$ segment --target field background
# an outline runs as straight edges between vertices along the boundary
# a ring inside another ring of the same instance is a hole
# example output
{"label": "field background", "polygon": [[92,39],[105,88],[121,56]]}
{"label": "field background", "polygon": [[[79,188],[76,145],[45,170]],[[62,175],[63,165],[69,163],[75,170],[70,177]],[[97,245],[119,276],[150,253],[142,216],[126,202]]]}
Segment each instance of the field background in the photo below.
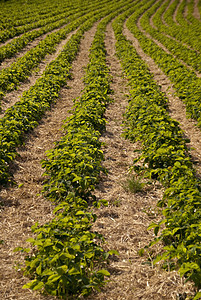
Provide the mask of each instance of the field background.
{"label": "field background", "polygon": [[[110,273],[109,282],[98,291],[88,288],[91,292],[86,299],[129,300],[137,299],[174,300],[192,299],[201,288],[201,248],[200,244],[201,228],[200,222],[201,204],[201,131],[201,0],[149,0],[99,1],[7,0],[0,2],[0,200],[0,299],[59,299],[59,294],[43,295],[38,291],[22,288],[30,279],[41,278],[41,270],[33,268],[32,278],[23,275],[26,254],[22,251],[13,252],[16,247],[32,247],[26,239],[37,237],[30,228],[36,223],[49,226],[55,217],[54,208],[60,203],[67,203],[73,222],[85,225],[75,233],[75,238],[89,231],[101,233],[106,242],[98,242],[98,235],[89,238],[91,244],[95,240],[105,251],[116,250],[120,255],[111,254],[107,264],[102,256],[99,262],[94,249],[90,249],[94,262],[94,271],[103,268]],[[75,278],[63,299],[83,299],[82,288],[77,287],[78,280],[75,273]],[[96,220],[89,222],[79,217],[79,211],[96,214]],[[156,233],[160,238],[159,242],[139,255],[139,251],[154,240]],[[101,205],[97,208],[91,204],[95,200],[107,199],[108,206]],[[87,205],[73,206],[73,196],[86,201]],[[154,262],[155,256],[166,253],[162,261]],[[42,262],[35,267],[46,268]],[[140,173],[133,166],[139,165]],[[62,233],[68,232],[67,224]],[[86,272],[91,273],[92,264]],[[153,223],[152,230],[146,230]],[[196,299],[201,299],[199,292]],[[44,288],[43,284],[36,289]]]}

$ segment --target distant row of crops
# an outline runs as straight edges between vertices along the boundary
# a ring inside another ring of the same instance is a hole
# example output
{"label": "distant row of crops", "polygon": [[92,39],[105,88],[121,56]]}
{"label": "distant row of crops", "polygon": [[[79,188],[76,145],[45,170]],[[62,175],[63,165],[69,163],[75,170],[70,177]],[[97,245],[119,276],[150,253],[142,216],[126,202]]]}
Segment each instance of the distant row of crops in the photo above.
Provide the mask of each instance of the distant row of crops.
{"label": "distant row of crops", "polygon": [[[49,0],[42,3],[38,1],[31,5],[20,2],[9,1],[5,4],[1,2],[0,40],[3,44],[0,48],[0,61],[11,58],[30,42],[44,34],[49,34],[20,58],[0,71],[0,94],[3,102],[5,94],[14,89],[29,77],[35,67],[49,54],[55,52],[55,47],[71,33],[73,33],[56,59],[47,66],[43,74],[29,90],[25,92],[20,100],[6,111],[0,122],[0,181],[2,185],[12,181],[9,164],[17,157],[17,148],[23,143],[25,134],[38,125],[46,110],[50,109],[53,102],[58,101],[59,91],[71,77],[72,62],[76,57],[83,34],[97,22],[97,30],[89,54],[89,61],[84,79],[85,87],[80,98],[76,101],[70,117],[65,120],[64,136],[48,154],[42,165],[45,169],[46,181],[44,185],[44,196],[55,203],[55,219],[43,226],[36,225],[32,228],[37,237],[30,240],[34,250],[20,248],[19,250],[27,252],[25,274],[33,280],[25,286],[34,290],[42,290],[52,295],[64,298],[68,295],[86,295],[103,284],[105,276],[110,275],[102,266],[113,252],[105,252],[100,244],[104,237],[90,231],[96,217],[91,211],[91,207],[101,205],[93,194],[101,171],[106,172],[101,164],[103,157],[101,149],[100,135],[105,129],[104,113],[110,101],[110,71],[107,65],[104,40],[107,23],[112,22],[116,43],[116,54],[121,62],[123,70],[130,87],[130,100],[125,116],[125,136],[134,142],[140,140],[142,145],[140,158],[134,162],[134,169],[144,175],[160,181],[166,189],[163,199],[157,204],[162,208],[163,218],[158,224],[150,225],[157,237],[150,245],[160,241],[164,244],[164,252],[156,258],[155,262],[162,260],[166,261],[186,279],[194,281],[197,291],[195,299],[201,297],[201,246],[200,242],[201,230],[201,193],[200,182],[193,167],[184,137],[178,122],[172,120],[167,111],[168,101],[154,80],[149,70],[132,45],[123,34],[124,23],[138,40],[143,51],[153,58],[156,63],[171,81],[179,98],[185,102],[188,114],[197,121],[198,127],[201,127],[201,108],[200,104],[201,90],[200,64],[201,60],[200,20],[194,17],[194,1],[160,1],[151,0],[90,2],[86,1],[64,1],[55,3]],[[25,8],[25,13],[19,12],[22,4]],[[12,6],[12,12],[8,19],[8,11]],[[159,43],[163,44],[163,50]],[[138,166],[139,161],[143,162]]]}

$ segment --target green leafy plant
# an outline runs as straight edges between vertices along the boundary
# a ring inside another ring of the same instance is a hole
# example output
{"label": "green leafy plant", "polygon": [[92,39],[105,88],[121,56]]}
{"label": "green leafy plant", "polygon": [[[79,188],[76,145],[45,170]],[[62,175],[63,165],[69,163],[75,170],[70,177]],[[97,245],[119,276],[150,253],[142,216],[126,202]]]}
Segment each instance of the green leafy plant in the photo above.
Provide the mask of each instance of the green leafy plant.
{"label": "green leafy plant", "polygon": [[[103,154],[101,149],[100,134],[105,128],[104,114],[107,104],[111,101],[108,95],[110,91],[109,84],[111,79],[106,62],[104,41],[106,25],[119,11],[113,7],[114,12],[99,23],[90,52],[90,61],[88,65],[85,80],[85,87],[80,98],[76,100],[71,116],[66,119],[64,125],[64,135],[60,141],[56,143],[55,148],[47,152],[47,159],[42,161],[42,165],[45,170],[46,181],[44,187],[43,192],[46,197],[58,205],[54,212],[56,216],[52,221],[42,226],[36,225],[32,228],[37,237],[28,240],[32,243],[32,251],[21,248],[16,250],[28,252],[25,262],[24,274],[32,280],[23,287],[44,292],[64,299],[69,295],[79,296],[89,294],[93,289],[97,289],[105,284],[105,277],[109,277],[109,272],[101,267],[107,263],[109,255],[118,253],[114,251],[104,251],[101,246],[103,239],[100,234],[91,232],[92,223],[96,220],[96,215],[90,212],[91,205],[98,207],[102,204],[107,205],[105,200],[97,201],[93,193],[94,188],[100,177],[100,172],[105,170],[101,165]],[[91,26],[94,20],[89,20]],[[109,13],[107,8],[104,14]],[[97,77],[102,79],[97,82]]]}
{"label": "green leafy plant", "polygon": [[[167,262],[175,262],[170,267],[179,271],[180,275],[185,277],[186,280],[192,280],[198,292],[195,296],[195,300],[199,298],[201,285],[200,284],[201,268],[200,251],[200,239],[201,229],[200,225],[201,207],[200,203],[201,193],[201,186],[200,181],[197,177],[191,161],[186,144],[188,141],[183,138],[183,133],[179,127],[179,123],[171,119],[167,111],[167,101],[160,89],[154,81],[148,69],[136,52],[132,45],[122,34],[123,22],[128,16],[130,12],[128,11],[115,19],[113,26],[115,34],[117,40],[116,47],[117,54],[121,61],[122,67],[130,85],[130,94],[128,107],[125,116],[125,137],[135,141],[140,140],[142,145],[141,154],[134,162],[134,170],[139,173],[142,173],[149,177],[160,181],[166,189],[163,198],[157,205],[162,208],[163,219],[157,223],[152,223],[148,228],[153,229],[156,237],[150,244],[149,247],[160,241],[164,244],[164,252],[156,257],[152,263],[156,263],[161,260]],[[135,23],[129,22],[129,28],[134,28],[133,32],[137,31]],[[152,41],[147,40],[146,48],[152,47]],[[136,11],[132,16],[132,20],[138,16],[140,12]],[[141,8],[141,13],[146,8],[148,4],[145,4],[144,8]],[[137,37],[141,37],[142,33],[138,33]]]}

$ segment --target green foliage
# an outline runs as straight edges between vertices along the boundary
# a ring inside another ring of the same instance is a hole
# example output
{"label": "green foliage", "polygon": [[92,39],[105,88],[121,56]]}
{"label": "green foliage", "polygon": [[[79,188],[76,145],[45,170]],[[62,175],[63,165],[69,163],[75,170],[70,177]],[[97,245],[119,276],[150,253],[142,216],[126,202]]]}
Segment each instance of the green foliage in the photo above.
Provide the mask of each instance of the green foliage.
{"label": "green foliage", "polygon": [[87,203],[80,198],[70,193],[65,199],[65,201],[57,206],[55,210],[59,212],[51,222],[42,226],[37,226],[37,224],[33,227],[33,231],[36,235],[35,239],[28,240],[37,251],[33,250],[33,252],[26,256],[26,269],[24,275],[29,276],[33,280],[23,287],[35,290],[41,290],[51,295],[66,299],[67,295],[87,295],[93,290],[105,284],[104,277],[110,275],[105,269],[95,269],[102,264],[108,259],[109,253],[104,252],[99,243],[103,241],[102,236],[97,233],[90,232],[91,222],[95,222],[96,216],[87,211]]}
{"label": "green foliage", "polygon": [[[34,225],[33,230],[37,237],[28,240],[32,243],[33,250],[26,257],[26,266],[24,270],[24,275],[29,276],[32,281],[23,287],[35,290],[41,290],[45,293],[65,299],[69,295],[79,296],[89,294],[93,289],[97,289],[105,284],[104,278],[110,275],[108,271],[101,268],[107,261],[109,255],[118,253],[114,251],[105,252],[100,245],[103,240],[102,235],[90,231],[92,224],[96,219],[96,215],[90,212],[91,203],[98,207],[102,204],[107,205],[105,199],[98,202],[93,194],[94,188],[99,179],[100,173],[106,171],[101,165],[104,156],[101,150],[100,134],[105,128],[104,114],[107,104],[111,101],[108,95],[110,91],[109,85],[110,81],[109,70],[106,64],[104,40],[106,25],[118,12],[117,10],[101,21],[97,29],[90,51],[90,61],[87,67],[85,80],[85,87],[80,98],[75,103],[71,116],[66,119],[64,125],[64,136],[47,155],[47,159],[42,161],[42,165],[45,170],[46,181],[43,192],[46,197],[57,204],[54,212],[56,216],[52,221],[42,226]],[[94,21],[90,20],[92,26]]]}
{"label": "green foliage", "polygon": [[89,18],[93,17],[94,13],[90,11],[88,14],[84,14],[84,12],[73,15],[69,19],[70,23],[63,28],[59,30],[48,35],[46,38],[39,42],[37,46],[26,52],[26,54],[18,59],[12,65],[7,68],[3,69],[0,73],[0,91],[2,96],[6,92],[16,89],[20,82],[24,82],[30,75],[33,69],[38,66],[39,63],[44,59],[46,55],[55,52],[55,48],[57,44],[67,37],[67,35],[74,30],[83,23]]}
{"label": "green foliage", "polygon": [[[190,31],[188,25],[188,30],[185,25],[183,27],[184,21],[182,23],[182,30],[177,27],[173,32],[162,23],[161,16],[161,12],[157,10],[157,14],[154,19],[157,27],[157,29],[153,28],[150,23],[150,18],[161,5],[163,1],[161,0],[153,5],[146,11],[144,13],[141,19],[140,18],[140,23],[143,29],[147,32],[156,40],[157,40],[167,48],[172,54],[186,63],[187,65],[192,67],[194,71],[201,72],[201,58],[197,50],[195,50],[188,46],[183,44],[179,41],[171,37],[175,31],[180,33],[180,40],[189,43],[186,40],[186,30]],[[200,36],[196,34],[194,26],[191,29],[192,34],[190,40],[194,34],[194,40],[196,40],[198,48],[200,45]],[[170,37],[165,34],[168,30],[169,33],[171,31],[171,35]],[[185,67],[185,72],[189,71],[189,69]],[[173,19],[170,26],[172,28]],[[196,77],[194,73],[192,77]]]}
{"label": "green foliage", "polygon": [[[169,78],[173,84],[177,94],[180,99],[185,103],[188,116],[196,120],[199,127],[201,126],[201,115],[200,113],[201,109],[200,105],[201,85],[201,80],[196,74],[193,70],[191,70],[183,64],[172,55],[167,53],[153,41],[144,35],[139,29],[136,24],[139,17],[145,11],[150,8],[154,1],[151,1],[141,6],[128,20],[126,24],[129,29],[134,35],[138,40],[144,52],[148,55],[153,58],[156,63]],[[178,50],[174,43],[176,42],[170,41],[171,39],[163,37],[159,34],[153,30],[151,30],[152,34],[160,40],[176,54],[181,58],[180,49],[182,48],[182,58],[188,61],[189,64],[192,64],[197,71],[200,67],[200,65],[197,56],[199,56],[196,51],[191,51],[188,49],[184,50],[182,46],[178,45]],[[142,19],[141,25],[148,30],[150,30],[150,25],[147,24],[147,14],[150,15],[148,10]],[[182,30],[178,30],[176,37],[185,35],[189,42],[190,35],[186,33],[186,28],[182,26]],[[196,37],[200,36],[200,30],[198,30],[192,40],[196,43],[197,38]],[[175,31],[171,26],[170,31],[175,32]],[[196,65],[198,62],[199,66]]]}
{"label": "green foliage", "polygon": [[[197,178],[190,159],[186,144],[187,141],[183,138],[183,133],[179,127],[178,122],[172,120],[166,110],[167,106],[167,100],[162,93],[150,74],[148,69],[136,52],[130,42],[123,36],[122,32],[123,22],[130,12],[128,11],[115,19],[113,26],[117,41],[116,46],[117,54],[121,61],[125,75],[128,79],[130,87],[130,95],[129,104],[125,116],[125,136],[133,141],[141,140],[142,149],[140,157],[134,161],[134,170],[151,178],[157,179],[163,184],[166,189],[163,198],[158,204],[163,210],[163,218],[160,222],[151,224],[148,229],[153,229],[156,236],[155,240],[149,244],[150,246],[160,241],[164,243],[164,254],[156,256],[155,263],[161,260],[169,262],[175,261],[170,267],[179,271],[180,275],[194,282],[197,289],[201,289],[201,248],[200,244],[201,228],[200,224],[201,210],[201,189],[200,180]],[[135,24],[130,22],[129,28],[135,27]],[[142,256],[143,251],[139,252]],[[141,164],[137,164],[140,160]]]}
{"label": "green foliage", "polygon": [[[38,122],[42,117],[47,109],[49,109],[51,104],[57,99],[60,88],[66,85],[66,81],[70,76],[70,71],[72,63],[79,49],[79,44],[85,30],[89,29],[90,23],[88,19],[81,27],[71,38],[67,43],[63,50],[57,58],[57,59],[48,65],[42,77],[38,79],[34,86],[31,87],[28,91],[24,93],[20,101],[7,110],[4,117],[0,121],[0,183],[4,184],[11,180],[11,176],[9,173],[9,163],[16,157],[17,153],[16,148],[23,143],[23,138],[25,133],[37,126]],[[90,19],[92,22],[97,19],[95,17]]]}

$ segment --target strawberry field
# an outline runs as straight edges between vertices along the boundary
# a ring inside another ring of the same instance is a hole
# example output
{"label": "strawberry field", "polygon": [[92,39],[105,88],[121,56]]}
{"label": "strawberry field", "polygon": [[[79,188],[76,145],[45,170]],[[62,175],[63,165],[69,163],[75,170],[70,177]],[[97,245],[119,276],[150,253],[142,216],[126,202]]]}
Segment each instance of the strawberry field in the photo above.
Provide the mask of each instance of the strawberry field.
{"label": "strawberry field", "polygon": [[167,299],[184,300],[201,299],[201,92],[201,0],[150,0],[98,1],[0,0],[0,234],[0,256],[1,260],[0,283],[1,299],[87,299],[91,300],[114,299]]}

